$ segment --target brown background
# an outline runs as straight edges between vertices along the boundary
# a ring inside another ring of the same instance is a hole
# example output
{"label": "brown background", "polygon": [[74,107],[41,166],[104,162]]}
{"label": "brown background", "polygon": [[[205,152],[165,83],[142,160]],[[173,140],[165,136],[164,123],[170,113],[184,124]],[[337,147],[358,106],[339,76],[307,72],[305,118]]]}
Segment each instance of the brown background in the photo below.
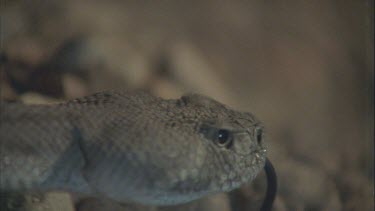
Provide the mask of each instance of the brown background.
{"label": "brown background", "polygon": [[[169,98],[177,97],[186,92],[199,92],[213,97],[237,109],[252,112],[266,125],[269,156],[276,168],[279,178],[279,193],[274,210],[372,210],[374,205],[373,184],[373,106],[373,2],[368,0],[348,1],[299,1],[295,0],[277,1],[146,1],[22,1],[1,1],[1,50],[9,59],[1,69],[1,98],[16,99],[31,103],[43,103],[78,97],[101,90],[114,89],[145,89],[157,95]],[[257,187],[245,187],[239,191],[232,193],[232,208],[228,205],[219,206],[221,210],[246,210],[258,205],[262,195],[256,194]],[[199,208],[203,210],[213,209],[217,200]],[[227,195],[211,197],[224,197],[229,202]],[[260,173],[258,184],[261,179],[264,175]]]}

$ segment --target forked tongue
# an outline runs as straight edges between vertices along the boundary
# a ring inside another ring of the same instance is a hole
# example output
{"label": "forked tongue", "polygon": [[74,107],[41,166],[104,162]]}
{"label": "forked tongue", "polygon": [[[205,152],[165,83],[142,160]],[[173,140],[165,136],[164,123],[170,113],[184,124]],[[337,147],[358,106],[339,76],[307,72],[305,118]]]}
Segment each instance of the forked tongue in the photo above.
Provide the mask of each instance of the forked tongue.
{"label": "forked tongue", "polygon": [[267,157],[266,162],[264,168],[266,174],[267,180],[267,186],[266,195],[260,210],[263,211],[270,211],[272,208],[273,203],[275,199],[277,190],[277,178],[275,170],[275,169]]}

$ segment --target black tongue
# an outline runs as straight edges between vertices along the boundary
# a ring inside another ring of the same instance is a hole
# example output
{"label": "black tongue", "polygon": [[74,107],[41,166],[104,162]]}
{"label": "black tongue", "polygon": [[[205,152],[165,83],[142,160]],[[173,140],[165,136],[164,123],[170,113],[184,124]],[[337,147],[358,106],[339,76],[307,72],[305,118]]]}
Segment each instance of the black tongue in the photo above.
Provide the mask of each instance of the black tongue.
{"label": "black tongue", "polygon": [[270,211],[272,208],[273,203],[275,199],[277,190],[277,178],[275,170],[273,166],[269,160],[267,158],[266,161],[264,168],[266,174],[267,180],[267,188],[266,195],[260,210],[263,211]]}

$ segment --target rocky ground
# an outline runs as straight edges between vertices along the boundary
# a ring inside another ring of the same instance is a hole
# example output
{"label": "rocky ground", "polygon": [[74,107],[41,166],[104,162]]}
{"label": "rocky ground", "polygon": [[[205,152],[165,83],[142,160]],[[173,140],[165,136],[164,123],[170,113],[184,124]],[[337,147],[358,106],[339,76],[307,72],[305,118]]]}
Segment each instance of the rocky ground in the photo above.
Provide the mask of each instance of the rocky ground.
{"label": "rocky ground", "polygon": [[[289,0],[280,2],[248,1],[181,1],[124,2],[116,1],[39,1],[3,0],[1,4],[1,99],[19,100],[29,103],[49,103],[78,97],[102,90],[115,89],[145,89],[156,95],[169,98],[177,97],[186,92],[199,92],[210,96],[237,109],[252,112],[266,125],[270,157],[279,175],[279,191],[274,210],[373,210],[374,204],[373,187],[373,49],[373,2],[364,0],[348,2],[326,1],[299,1]],[[89,199],[79,202],[66,193],[35,194],[2,193],[1,210],[106,210],[159,210],[216,210],[229,211],[257,209],[264,195],[264,174],[260,174],[254,184],[228,194],[221,194],[176,207],[147,207],[132,204],[120,205],[101,200]]]}

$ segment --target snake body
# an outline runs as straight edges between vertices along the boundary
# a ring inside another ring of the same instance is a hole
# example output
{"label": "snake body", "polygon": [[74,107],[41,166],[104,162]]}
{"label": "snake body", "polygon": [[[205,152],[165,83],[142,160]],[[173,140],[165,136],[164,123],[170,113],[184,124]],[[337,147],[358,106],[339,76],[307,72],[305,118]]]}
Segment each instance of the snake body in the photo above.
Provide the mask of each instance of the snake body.
{"label": "snake body", "polygon": [[61,190],[99,197],[105,197],[120,202],[133,202],[150,205],[168,205],[184,203],[212,194],[231,190],[253,180],[261,169],[266,165],[266,150],[262,134],[263,126],[251,113],[236,111],[208,97],[197,94],[187,94],[178,99],[164,99],[142,92],[102,92],[89,96],[53,105],[27,105],[19,103],[1,103],[0,128],[1,147],[0,156],[0,190],[5,191],[40,191]]}

